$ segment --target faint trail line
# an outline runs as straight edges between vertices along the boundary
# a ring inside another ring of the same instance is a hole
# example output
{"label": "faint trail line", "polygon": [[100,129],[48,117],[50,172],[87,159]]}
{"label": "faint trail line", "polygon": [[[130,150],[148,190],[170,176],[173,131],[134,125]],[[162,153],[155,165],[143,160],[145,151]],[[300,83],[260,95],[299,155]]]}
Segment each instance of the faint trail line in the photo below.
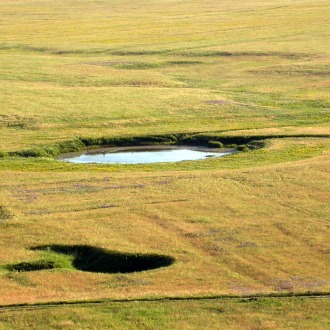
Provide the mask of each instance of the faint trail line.
{"label": "faint trail line", "polygon": [[78,307],[116,303],[125,303],[148,302],[167,302],[190,301],[205,300],[203,301],[212,300],[233,300],[231,301],[240,300],[255,301],[262,298],[275,299],[290,299],[297,298],[322,299],[326,300],[330,299],[330,292],[308,292],[306,293],[301,293],[293,294],[289,293],[285,294],[274,294],[240,295],[228,295],[200,296],[190,296],[186,297],[182,296],[174,297],[135,298],[129,299],[106,299],[92,300],[70,301],[63,301],[28,304],[22,304],[0,305],[0,313],[6,311],[36,310],[70,306],[80,306]]}

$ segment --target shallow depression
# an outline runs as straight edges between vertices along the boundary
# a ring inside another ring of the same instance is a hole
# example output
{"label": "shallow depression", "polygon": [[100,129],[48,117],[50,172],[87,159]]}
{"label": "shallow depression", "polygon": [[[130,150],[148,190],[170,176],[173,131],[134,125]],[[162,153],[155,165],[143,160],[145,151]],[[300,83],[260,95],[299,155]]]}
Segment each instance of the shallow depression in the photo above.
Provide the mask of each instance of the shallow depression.
{"label": "shallow depression", "polygon": [[145,147],[125,147],[96,149],[94,150],[81,153],[66,154],[61,156],[58,160],[69,162],[83,164],[93,163],[108,164],[142,164],[168,162],[176,162],[188,160],[192,161],[195,160],[200,160],[212,157],[222,157],[234,153],[234,150],[215,149],[198,147],[184,146],[151,146]]}

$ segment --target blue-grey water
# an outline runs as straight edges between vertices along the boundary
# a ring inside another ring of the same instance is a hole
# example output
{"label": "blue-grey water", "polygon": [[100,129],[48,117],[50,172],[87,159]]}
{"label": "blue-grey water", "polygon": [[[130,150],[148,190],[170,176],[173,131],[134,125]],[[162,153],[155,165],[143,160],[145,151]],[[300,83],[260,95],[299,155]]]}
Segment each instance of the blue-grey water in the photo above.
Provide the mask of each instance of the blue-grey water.
{"label": "blue-grey water", "polygon": [[185,147],[177,147],[179,148],[163,149],[138,149],[140,148],[125,150],[121,150],[118,148],[113,151],[109,151],[109,149],[102,151],[98,150],[98,151],[87,152],[76,155],[61,156],[61,160],[64,161],[82,164],[96,163],[103,164],[142,164],[168,162],[178,162],[188,160],[200,160],[212,157],[221,157],[233,153],[233,151],[215,151],[211,150]]}

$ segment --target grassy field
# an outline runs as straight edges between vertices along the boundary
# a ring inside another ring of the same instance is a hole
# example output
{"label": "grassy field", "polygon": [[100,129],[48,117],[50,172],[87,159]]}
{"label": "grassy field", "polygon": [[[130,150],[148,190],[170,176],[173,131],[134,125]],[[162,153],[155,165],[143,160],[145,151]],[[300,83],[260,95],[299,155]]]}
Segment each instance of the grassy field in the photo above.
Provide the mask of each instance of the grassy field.
{"label": "grassy field", "polygon": [[0,118],[2,137],[1,149],[12,150],[82,136],[170,133],[185,131],[238,131],[261,130],[269,134],[281,132],[290,134],[304,132],[313,133],[326,132],[328,128],[329,51],[327,44],[329,33],[327,26],[328,1],[253,1],[196,1],[115,1],[67,1],[5,1],[0,4],[2,33],[0,37],[0,102],[4,105]]}
{"label": "grassy field", "polygon": [[[0,305],[77,300],[176,297],[215,295],[255,295],[267,293],[330,292],[329,249],[329,86],[329,2],[325,0],[252,0],[186,1],[158,0],[132,1],[25,0],[0,2],[0,252]],[[0,329],[40,328],[41,319],[46,319],[45,328],[104,328],[111,324],[113,328],[242,328],[246,329],[285,328],[326,328],[328,299],[291,298],[284,300],[265,298],[250,302],[215,300],[209,301],[105,303],[101,305],[65,306],[42,310],[0,310]],[[220,140],[227,137],[263,137],[265,147],[221,158],[173,164],[127,165],[79,165],[61,162],[51,157],[19,157],[21,150],[53,150],[61,143],[76,143],[82,139],[123,138],[172,134],[182,134],[208,133]],[[131,256],[162,255],[176,259],[171,266],[140,272],[108,274],[72,267],[73,255],[65,256],[51,249],[39,250],[35,246],[82,245]],[[40,271],[11,271],[20,263],[48,266]]]}
{"label": "grassy field", "polygon": [[3,311],[0,315],[0,329],[78,329],[193,329],[296,329],[328,329],[329,323],[326,313],[330,313],[330,306],[322,299],[292,298],[279,299],[269,298],[261,298],[257,300],[240,299],[230,300],[220,300],[216,299],[208,300],[158,301],[106,302],[94,304],[78,304],[70,306],[38,307],[31,310],[19,309],[14,311],[9,309]]}

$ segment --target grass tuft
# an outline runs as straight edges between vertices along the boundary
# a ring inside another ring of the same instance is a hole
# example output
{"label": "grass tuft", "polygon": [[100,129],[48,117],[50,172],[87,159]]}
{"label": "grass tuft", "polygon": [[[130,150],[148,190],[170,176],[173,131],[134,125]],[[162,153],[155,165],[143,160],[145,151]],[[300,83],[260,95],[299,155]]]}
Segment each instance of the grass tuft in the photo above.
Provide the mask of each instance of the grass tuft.
{"label": "grass tuft", "polygon": [[224,147],[223,143],[222,143],[219,141],[215,141],[209,140],[207,146],[210,148],[222,148]]}
{"label": "grass tuft", "polygon": [[8,208],[8,207],[1,205],[0,206],[0,220],[6,220],[10,219],[14,217],[14,215],[13,211]]}

